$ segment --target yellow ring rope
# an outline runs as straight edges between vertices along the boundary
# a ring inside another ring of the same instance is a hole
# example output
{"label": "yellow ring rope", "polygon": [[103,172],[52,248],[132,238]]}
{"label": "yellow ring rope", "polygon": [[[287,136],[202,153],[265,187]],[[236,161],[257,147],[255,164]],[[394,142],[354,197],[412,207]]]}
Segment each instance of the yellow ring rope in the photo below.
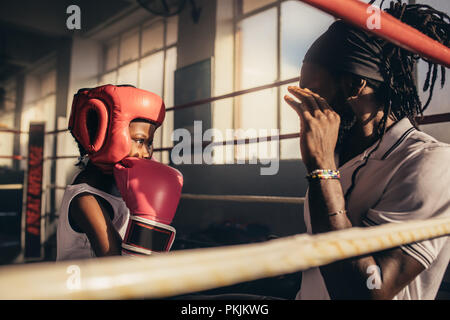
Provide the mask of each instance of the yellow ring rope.
{"label": "yellow ring rope", "polygon": [[[234,246],[177,251],[143,258],[116,257],[71,261],[0,267],[0,299],[111,299],[160,298],[210,289],[263,278],[295,272],[327,264],[335,261],[383,250],[410,243],[443,236],[450,234],[450,218],[440,218],[427,220],[387,224],[380,226],[365,228],[353,228],[316,235],[303,234],[264,242]],[[78,269],[78,275],[71,272]]]}

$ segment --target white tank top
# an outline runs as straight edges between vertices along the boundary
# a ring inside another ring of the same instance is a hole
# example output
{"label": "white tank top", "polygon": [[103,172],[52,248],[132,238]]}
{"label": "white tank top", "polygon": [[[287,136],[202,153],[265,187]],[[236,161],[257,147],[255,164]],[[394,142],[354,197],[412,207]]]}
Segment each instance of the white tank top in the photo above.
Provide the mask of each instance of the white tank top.
{"label": "white tank top", "polygon": [[65,190],[59,211],[59,219],[57,229],[57,261],[65,260],[82,259],[92,258],[96,257],[89,240],[85,233],[80,233],[73,230],[69,223],[69,219],[68,215],[70,203],[75,196],[81,193],[86,192],[100,196],[110,203],[113,209],[114,215],[112,222],[113,225],[123,239],[124,237],[129,217],[129,210],[121,197],[117,197],[95,188],[85,183],[73,185],[68,185]]}

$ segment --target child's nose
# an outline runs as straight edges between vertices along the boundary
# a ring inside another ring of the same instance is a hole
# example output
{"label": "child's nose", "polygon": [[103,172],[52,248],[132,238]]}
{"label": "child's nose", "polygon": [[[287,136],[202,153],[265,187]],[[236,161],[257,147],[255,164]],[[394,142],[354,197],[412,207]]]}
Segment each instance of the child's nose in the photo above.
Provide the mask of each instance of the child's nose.
{"label": "child's nose", "polygon": [[144,149],[144,151],[142,153],[142,158],[150,158],[151,156],[151,152],[148,146],[147,145]]}

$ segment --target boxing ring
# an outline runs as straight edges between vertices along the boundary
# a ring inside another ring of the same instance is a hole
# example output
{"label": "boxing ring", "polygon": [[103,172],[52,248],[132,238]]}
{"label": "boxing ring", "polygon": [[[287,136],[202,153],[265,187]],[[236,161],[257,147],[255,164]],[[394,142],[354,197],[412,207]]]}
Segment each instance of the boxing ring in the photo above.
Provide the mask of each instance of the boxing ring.
{"label": "boxing ring", "polygon": [[[304,270],[341,260],[450,234],[450,218],[390,224],[366,228],[354,228],[315,235],[302,234],[269,241],[262,243],[203,249],[183,250],[139,258],[128,258],[118,257],[64,262],[6,266],[0,268],[0,299],[111,299],[162,298],[226,286],[242,282],[270,277]],[[355,0],[300,0],[306,3],[363,28],[442,65],[450,67],[450,49],[442,45],[381,11],[382,29],[369,30],[366,25],[369,5]],[[214,200],[240,202],[289,203],[302,204],[305,198],[264,196],[183,194],[181,199]],[[272,84],[167,108],[167,112],[194,107],[207,103],[296,82],[297,77]],[[419,124],[450,122],[450,113],[416,118]],[[225,145],[255,142],[248,139],[244,141],[239,140],[216,142]],[[16,189],[24,187],[20,184],[0,185],[0,189]],[[0,129],[0,133],[22,134],[27,132],[11,129]],[[298,138],[299,132],[280,136],[280,140]],[[0,157],[26,161],[27,156],[22,155],[4,156]],[[47,157],[42,161],[74,158],[79,156]],[[71,276],[74,269],[79,273],[79,279],[74,282]],[[51,135],[59,134],[68,130],[57,130],[44,133]],[[153,151],[170,151],[170,148],[160,148]],[[270,141],[271,137],[259,138],[264,141]],[[50,185],[56,189],[65,189],[61,186]]]}

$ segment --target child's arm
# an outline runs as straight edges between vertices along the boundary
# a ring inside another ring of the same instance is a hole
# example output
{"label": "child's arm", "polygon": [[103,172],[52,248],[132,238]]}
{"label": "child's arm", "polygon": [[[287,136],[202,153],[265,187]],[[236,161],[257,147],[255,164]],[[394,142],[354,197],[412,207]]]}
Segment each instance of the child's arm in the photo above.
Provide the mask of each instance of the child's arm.
{"label": "child's arm", "polygon": [[114,214],[111,206],[103,198],[87,193],[82,193],[74,198],[71,203],[69,209],[69,220],[74,230],[81,232],[86,234],[97,257],[119,255],[121,255],[121,247],[122,239],[112,223],[112,218]]}

